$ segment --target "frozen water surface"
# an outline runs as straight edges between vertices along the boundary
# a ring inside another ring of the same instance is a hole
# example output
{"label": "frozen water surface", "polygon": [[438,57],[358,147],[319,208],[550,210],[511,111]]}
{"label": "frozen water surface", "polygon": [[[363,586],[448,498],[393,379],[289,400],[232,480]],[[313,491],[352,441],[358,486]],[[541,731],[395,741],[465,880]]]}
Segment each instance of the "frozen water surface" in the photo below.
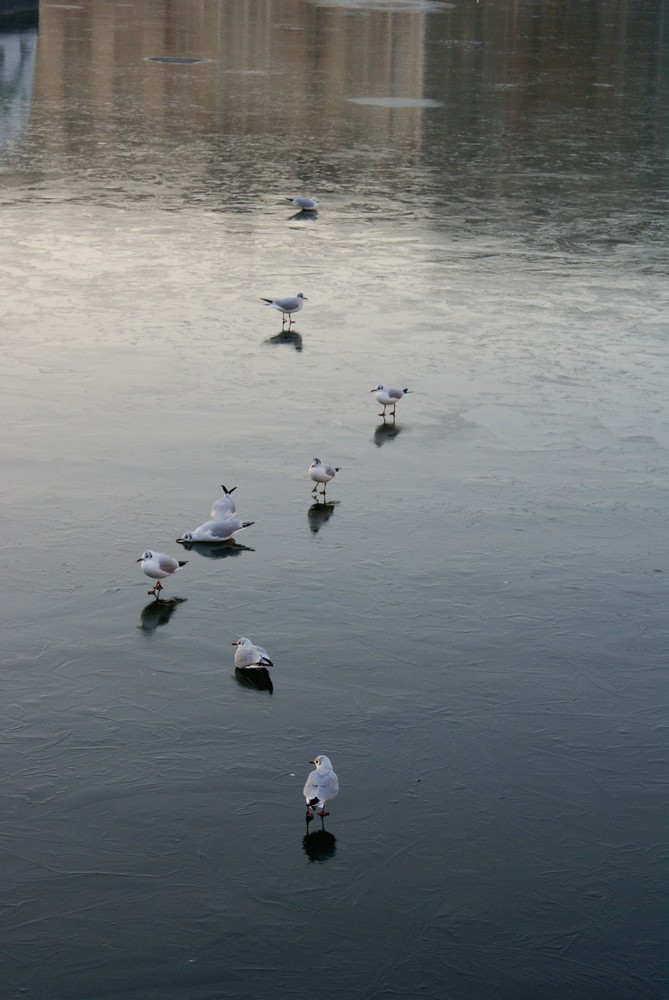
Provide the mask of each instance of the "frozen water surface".
{"label": "frozen water surface", "polygon": [[[0,205],[3,299],[1,392],[2,438],[3,809],[2,996],[49,1000],[201,1000],[220,997],[359,998],[658,1000],[667,996],[666,534],[669,457],[667,302],[667,72],[662,3],[330,3],[287,0],[172,5],[147,3],[42,4],[39,31],[26,24],[0,35]],[[182,530],[205,520],[222,483],[234,487],[239,516],[256,523],[228,547],[175,545]],[[329,755],[342,785],[325,827],[306,838],[302,784],[316,753]],[[252,686],[234,674],[232,641],[253,635],[272,651],[271,682]],[[136,560],[147,547],[188,559],[156,608]],[[410,387],[393,424],[382,422],[371,390],[380,382]],[[300,292],[308,298],[290,334],[260,300]],[[305,471],[315,455],[342,468],[317,507]],[[318,217],[301,219],[286,197],[317,195]]]}

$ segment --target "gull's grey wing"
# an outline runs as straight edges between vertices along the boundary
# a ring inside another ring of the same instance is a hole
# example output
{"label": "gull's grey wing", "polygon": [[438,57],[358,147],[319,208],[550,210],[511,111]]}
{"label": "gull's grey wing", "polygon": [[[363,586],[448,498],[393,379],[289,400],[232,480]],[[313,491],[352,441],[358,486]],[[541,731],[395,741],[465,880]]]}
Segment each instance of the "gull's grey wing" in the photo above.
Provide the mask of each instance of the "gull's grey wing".
{"label": "gull's grey wing", "polygon": [[269,655],[264,648],[258,646],[254,646],[255,652],[257,657],[257,661],[260,665],[267,666],[273,666],[273,663]]}
{"label": "gull's grey wing", "polygon": [[226,540],[232,537],[236,528],[236,526],[224,520],[211,520],[208,525],[208,529],[213,537],[219,540]]}
{"label": "gull's grey wing", "polygon": [[328,801],[335,797],[339,789],[338,781],[334,772],[329,772],[324,775],[319,775],[317,770],[313,770],[308,777],[304,787],[304,795],[306,800],[310,802],[314,799],[318,799],[318,801]]}
{"label": "gull's grey wing", "polygon": [[313,799],[318,797],[318,775],[316,769],[309,774],[309,775],[304,786],[303,792],[305,799],[309,802]]}
{"label": "gull's grey wing", "polygon": [[274,305],[279,308],[285,311],[296,310],[300,308],[301,300],[296,297],[286,297],[286,298],[274,300]]}
{"label": "gull's grey wing", "polygon": [[244,645],[238,647],[235,656],[235,662],[236,666],[243,668],[274,666],[271,660],[263,648],[254,645],[250,646]]}
{"label": "gull's grey wing", "polygon": [[174,572],[178,567],[178,561],[172,557],[161,553],[154,557],[157,559],[160,569],[165,572]]}
{"label": "gull's grey wing", "polygon": [[335,797],[339,789],[338,780],[334,772],[328,772],[327,774],[320,777],[318,786],[319,790],[319,797],[323,800],[330,800]]}

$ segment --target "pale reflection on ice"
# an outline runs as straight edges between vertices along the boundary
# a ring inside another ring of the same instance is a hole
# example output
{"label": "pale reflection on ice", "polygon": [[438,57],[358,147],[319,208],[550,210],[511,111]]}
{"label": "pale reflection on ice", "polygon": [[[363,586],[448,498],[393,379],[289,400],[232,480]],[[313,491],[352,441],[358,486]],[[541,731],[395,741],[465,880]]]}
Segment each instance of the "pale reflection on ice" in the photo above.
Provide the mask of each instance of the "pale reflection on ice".
{"label": "pale reflection on ice", "polygon": [[303,349],[303,337],[296,330],[291,331],[283,331],[266,339],[265,343],[275,345],[287,345],[292,347],[300,353]]}

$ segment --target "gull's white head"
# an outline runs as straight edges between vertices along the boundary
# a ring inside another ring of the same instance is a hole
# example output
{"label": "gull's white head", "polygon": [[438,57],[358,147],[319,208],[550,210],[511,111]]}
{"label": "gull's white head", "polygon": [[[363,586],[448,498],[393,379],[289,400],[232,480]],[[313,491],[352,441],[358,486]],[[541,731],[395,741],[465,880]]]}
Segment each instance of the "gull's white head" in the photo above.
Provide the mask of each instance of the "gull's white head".
{"label": "gull's white head", "polygon": [[382,384],[379,384],[369,392],[374,392],[383,391],[384,387]]}
{"label": "gull's white head", "polygon": [[233,646],[252,645],[252,643],[250,639],[246,637],[240,637],[238,640],[232,643]]}
{"label": "gull's white head", "polygon": [[323,768],[327,769],[332,770],[332,766],[330,761],[328,757],[322,754],[315,757],[310,763],[314,764],[318,769]]}
{"label": "gull's white head", "polygon": [[153,552],[147,549],[140,558],[135,561],[140,562],[151,560],[153,557]]}

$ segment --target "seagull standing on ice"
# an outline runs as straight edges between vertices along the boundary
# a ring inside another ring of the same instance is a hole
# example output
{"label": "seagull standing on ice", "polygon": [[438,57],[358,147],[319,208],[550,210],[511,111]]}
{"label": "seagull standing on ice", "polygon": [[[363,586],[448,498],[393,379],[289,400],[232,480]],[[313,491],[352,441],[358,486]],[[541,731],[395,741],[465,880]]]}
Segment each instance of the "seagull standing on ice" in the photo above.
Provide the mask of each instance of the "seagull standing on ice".
{"label": "seagull standing on ice", "polygon": [[327,483],[333,479],[338,471],[340,471],[340,467],[335,467],[323,462],[318,458],[314,458],[308,470],[308,474],[315,483],[312,493],[316,493],[318,488],[318,484],[323,484],[323,488],[320,492],[320,495],[325,495]]}
{"label": "seagull standing on ice", "polygon": [[234,487],[229,490],[222,484],[221,488],[224,490],[224,496],[215,501],[210,512],[210,517],[215,520],[225,520],[231,518],[236,512],[236,506],[232,496],[237,487]]}
{"label": "seagull standing on ice", "polygon": [[153,594],[158,600],[160,592],[163,588],[160,580],[170,576],[186,564],[187,561],[179,561],[164,553],[154,552],[150,550],[146,550],[140,558],[135,561],[142,563],[142,571],[149,577],[156,580],[154,587],[146,593]]}
{"label": "seagull standing on ice", "polygon": [[314,808],[322,819],[330,813],[325,808],[326,803],[331,800],[339,793],[339,782],[328,757],[322,754],[309,761],[317,767],[309,775],[305,784],[303,792],[306,802],[306,818],[307,824],[314,818]]}
{"label": "seagull standing on ice", "polygon": [[235,667],[240,669],[261,668],[273,667],[273,663],[266,651],[261,647],[254,644],[251,639],[245,637],[241,637],[236,641],[231,644],[237,647],[234,658]]}
{"label": "seagull standing on ice", "polygon": [[290,315],[300,310],[307,298],[302,292],[298,292],[296,296],[274,299],[260,298],[264,303],[282,313],[282,326],[285,325],[286,317],[288,318],[288,326],[290,327],[294,321]]}
{"label": "seagull standing on ice", "polygon": [[392,404],[393,408],[391,415],[394,419],[395,415],[396,403],[403,398],[403,396],[409,392],[408,388],[401,389],[399,388],[386,387],[380,384],[369,392],[375,393],[375,397],[378,402],[383,405],[383,411],[378,414],[385,418],[386,414],[386,407]]}

